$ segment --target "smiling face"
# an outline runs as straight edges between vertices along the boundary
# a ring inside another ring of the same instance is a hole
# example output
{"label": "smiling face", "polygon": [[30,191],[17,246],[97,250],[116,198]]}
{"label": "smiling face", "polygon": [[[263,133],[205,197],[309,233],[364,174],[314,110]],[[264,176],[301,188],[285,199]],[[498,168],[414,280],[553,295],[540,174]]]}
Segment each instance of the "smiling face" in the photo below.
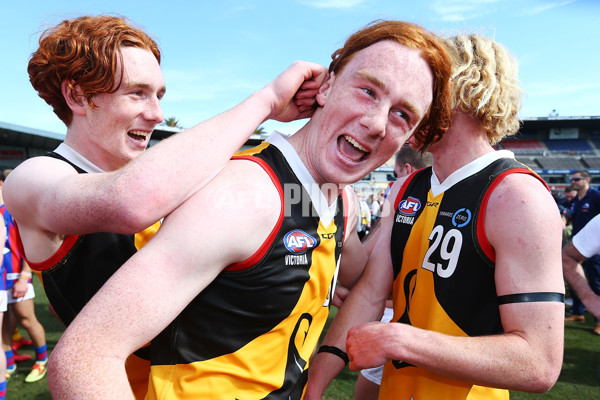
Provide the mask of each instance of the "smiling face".
{"label": "smiling face", "polygon": [[81,114],[74,112],[73,122],[70,128],[83,132],[77,135],[74,147],[77,151],[99,167],[108,171],[118,169],[142,153],[148,144],[152,131],[164,118],[160,104],[160,100],[165,92],[164,79],[158,62],[150,51],[135,47],[121,47],[123,62],[117,70],[118,77],[123,67],[123,79],[120,86],[116,92],[98,94],[93,97],[95,108],[84,102]]}
{"label": "smiling face", "polygon": [[394,42],[385,40],[374,44],[356,53],[338,75],[332,75],[322,87],[317,99],[322,108],[318,109],[307,126],[299,154],[318,184],[333,183],[354,183],[390,159],[416,128],[431,104],[433,79],[430,68],[417,51]]}

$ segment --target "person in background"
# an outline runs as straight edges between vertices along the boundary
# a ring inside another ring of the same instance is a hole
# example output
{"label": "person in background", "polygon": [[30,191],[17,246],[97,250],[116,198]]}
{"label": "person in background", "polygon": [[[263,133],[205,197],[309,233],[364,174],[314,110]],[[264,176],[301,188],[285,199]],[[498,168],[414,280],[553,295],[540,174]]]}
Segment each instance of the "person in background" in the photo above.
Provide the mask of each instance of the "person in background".
{"label": "person in background", "polygon": [[27,346],[31,346],[34,342],[32,340],[21,335],[21,333],[18,327],[16,327],[12,335],[12,347],[16,362],[26,361],[32,358],[27,354],[19,354],[18,352],[20,348]]}
{"label": "person in background", "polygon": [[582,262],[596,254],[600,254],[600,215],[597,215],[576,234],[572,238],[568,244],[563,248],[562,255],[562,261],[564,276],[573,291],[575,291],[587,310],[591,312],[595,317],[600,317],[600,296],[593,291],[588,283],[582,266]]}
{"label": "person in background", "polygon": [[[555,384],[562,366],[564,335],[564,289],[560,250],[562,225],[555,201],[543,180],[527,167],[515,160],[511,152],[494,150],[493,144],[518,131],[520,100],[516,63],[505,48],[492,40],[478,35],[460,35],[446,40],[453,60],[452,89],[453,116],[448,132],[428,149],[433,154],[433,165],[396,182],[386,202],[378,240],[363,274],[344,302],[322,343],[338,350],[334,353],[317,353],[310,371],[305,400],[320,399],[328,383],[349,361],[352,371],[384,365],[379,399],[508,399],[510,390],[545,392]],[[391,323],[371,322],[378,320],[390,292],[393,297],[394,315]]]}
{"label": "person in background", "polygon": [[574,199],[577,195],[578,191],[573,185],[570,185],[564,188],[564,195],[561,200],[560,198],[558,205],[568,209],[571,209],[572,204]]}
{"label": "person in background", "polygon": [[[3,261],[0,265],[0,331],[2,330],[3,318],[7,310],[7,292],[5,287],[6,283],[6,278],[5,280],[6,273]],[[0,400],[5,400],[8,376],[7,372],[7,360],[4,351],[0,351]],[[6,226],[3,218],[0,218],[0,243],[4,243],[6,240]],[[0,344],[2,344],[2,338],[0,334]]]}
{"label": "person in background", "polygon": [[[564,277],[568,283],[572,292],[575,292],[580,300],[589,312],[593,314],[596,318],[600,318],[600,296],[593,291],[588,282],[583,268],[581,264],[587,259],[595,255],[600,254],[600,215],[597,215],[580,230],[563,249],[562,254],[562,261]],[[599,369],[599,379],[600,377],[600,367]]]}
{"label": "person in background", "polygon": [[[590,187],[591,180],[591,176],[587,170],[581,170],[573,173],[571,177],[571,186],[577,190],[577,195],[572,199],[571,210],[572,236],[576,235],[590,220],[600,213],[600,192]],[[582,263],[583,269],[587,278],[587,281],[594,293],[600,294],[600,255],[593,255]],[[572,301],[571,315],[565,316],[565,322],[581,322],[585,321],[585,308],[576,293],[571,293]],[[595,335],[600,335],[600,319],[595,317],[595,326],[592,331]]]}
{"label": "person in background", "polygon": [[[432,159],[430,152],[422,152],[416,151],[407,141],[396,154],[393,175],[395,179],[409,175],[413,172],[418,169],[424,168],[431,165]],[[388,195],[394,181],[391,181],[385,191],[384,198]]]}
{"label": "person in background", "polygon": [[[17,361],[12,338],[18,323],[28,332],[34,346],[36,360],[25,380],[29,384],[40,380],[46,375],[47,355],[47,347],[44,328],[35,315],[34,300],[35,295],[32,280],[32,271],[20,255],[15,243],[15,239],[18,234],[12,217],[3,203],[1,189],[0,192],[0,212],[3,217],[6,228],[6,238],[4,246],[3,267],[6,271],[7,310],[4,314],[2,329],[2,342],[7,361],[7,379],[14,375],[17,369],[16,361]],[[8,176],[11,170],[4,170],[1,174],[1,183]]]}
{"label": "person in background", "polygon": [[368,233],[371,228],[371,212],[366,200],[364,200],[362,192],[356,191],[355,192],[359,207],[358,209],[359,215],[359,221],[357,225],[357,231],[359,239],[362,240]]}
{"label": "person in background", "polygon": [[[3,188],[4,201],[18,228],[17,246],[32,269],[38,272],[51,306],[63,324],[69,325],[86,303],[120,266],[135,253],[158,228],[158,222],[213,178],[263,121],[270,118],[286,121],[309,117],[314,110],[314,96],[326,74],[321,67],[308,63],[294,63],[276,79],[230,110],[169,138],[146,150],[153,130],[163,119],[161,104],[166,88],[160,66],[161,54],[156,42],[146,33],[125,18],[99,15],[65,20],[41,33],[38,47],[29,60],[28,71],[32,86],[67,127],[65,139],[56,150],[45,156],[30,158],[15,168],[7,178]],[[140,382],[138,396],[144,396],[148,373],[139,363],[149,366],[148,357],[147,352],[133,357],[128,364],[132,382]]]}
{"label": "person in background", "polygon": [[375,224],[380,217],[380,205],[378,200],[378,196],[374,195],[376,194],[373,194],[369,195],[369,204],[371,215],[371,227]]}
{"label": "person in background", "polygon": [[[441,136],[449,119],[448,96],[449,60],[438,38],[416,25],[398,21],[376,21],[350,36],[342,48],[333,53],[328,76],[316,95],[318,106],[304,127],[288,138],[276,133],[258,147],[238,153],[220,174],[167,217],[156,235],[102,287],[62,336],[50,359],[49,384],[54,399],[131,399],[123,369],[125,356],[152,338],[152,366],[148,399],[161,398],[259,399],[266,398],[301,399],[310,359],[325,325],[336,280],[351,287],[366,263],[366,258],[356,234],[357,206],[351,185],[388,160],[408,138],[414,135],[417,146],[425,146]],[[226,212],[204,212],[209,207],[214,210],[216,198]],[[356,271],[346,263],[358,264]]]}
{"label": "person in background", "polygon": [[396,153],[394,175],[396,179],[404,177],[413,173],[415,171],[432,165],[432,156],[430,152],[420,152],[416,150],[407,142],[400,150],[400,151]]}

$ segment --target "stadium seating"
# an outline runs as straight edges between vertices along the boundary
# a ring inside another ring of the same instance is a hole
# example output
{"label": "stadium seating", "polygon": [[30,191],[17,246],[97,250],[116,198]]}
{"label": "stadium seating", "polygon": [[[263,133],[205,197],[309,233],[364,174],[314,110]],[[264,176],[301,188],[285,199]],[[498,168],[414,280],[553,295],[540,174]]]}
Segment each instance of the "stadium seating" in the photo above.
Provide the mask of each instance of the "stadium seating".
{"label": "stadium seating", "polygon": [[553,140],[546,140],[545,143],[549,150],[555,153],[580,154],[589,153],[593,154],[595,152],[593,147],[591,143],[587,140],[583,139],[555,139]]}
{"label": "stadium seating", "polygon": [[543,154],[547,149],[545,145],[540,141],[536,139],[506,139],[501,142],[502,147],[511,151],[516,154]]}
{"label": "stadium seating", "polygon": [[582,162],[585,166],[586,168],[593,169],[600,169],[600,156],[591,156],[587,155],[587,156],[582,157]]}
{"label": "stadium seating", "polygon": [[585,169],[585,167],[578,158],[574,157],[547,156],[545,157],[537,157],[536,160],[540,165],[542,169],[553,170],[578,170]]}
{"label": "stadium seating", "polygon": [[534,170],[535,170],[541,169],[541,167],[534,157],[526,157],[522,156],[518,155],[520,156],[515,156],[517,160],[518,161],[524,164],[530,168]]}

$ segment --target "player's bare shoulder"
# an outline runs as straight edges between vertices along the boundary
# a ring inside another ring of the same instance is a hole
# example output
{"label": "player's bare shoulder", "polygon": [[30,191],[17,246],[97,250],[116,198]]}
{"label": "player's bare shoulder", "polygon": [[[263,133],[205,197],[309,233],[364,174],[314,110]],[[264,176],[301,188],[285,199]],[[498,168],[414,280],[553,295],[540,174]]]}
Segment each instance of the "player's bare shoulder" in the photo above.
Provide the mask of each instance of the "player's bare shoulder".
{"label": "player's bare shoulder", "polygon": [[[514,173],[506,176],[493,190],[489,202],[490,206],[500,207],[506,203],[508,207],[518,204],[526,209],[539,207],[541,205],[552,205],[556,209],[556,205],[549,191],[543,182],[533,175],[521,173]],[[538,203],[531,203],[533,201]]]}
{"label": "player's bare shoulder", "polygon": [[543,229],[547,232],[554,231],[561,232],[562,225],[556,203],[545,185],[533,175],[518,173],[507,175],[494,189],[490,196],[486,209],[485,223],[488,234],[495,230],[502,235],[511,232],[515,233],[522,230],[529,234],[538,229]]}
{"label": "player's bare shoulder", "polygon": [[60,179],[79,174],[71,165],[61,160],[50,157],[42,156],[27,159],[11,172],[7,178],[2,188],[2,194],[7,207],[16,219],[24,220],[26,216],[31,214],[32,209],[36,207],[42,196],[46,195],[59,188]]}

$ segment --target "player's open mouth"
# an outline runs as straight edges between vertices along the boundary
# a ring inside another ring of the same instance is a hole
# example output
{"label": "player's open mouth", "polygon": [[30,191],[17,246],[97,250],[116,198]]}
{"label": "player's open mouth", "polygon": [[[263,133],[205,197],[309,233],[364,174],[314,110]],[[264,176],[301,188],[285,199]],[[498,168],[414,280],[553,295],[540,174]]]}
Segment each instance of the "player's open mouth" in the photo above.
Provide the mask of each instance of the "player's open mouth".
{"label": "player's open mouth", "polygon": [[135,131],[130,131],[128,132],[128,136],[137,141],[145,141],[150,134],[150,132],[148,132],[133,130]]}
{"label": "player's open mouth", "polygon": [[354,162],[359,162],[365,159],[369,154],[369,150],[362,146],[355,140],[351,137],[347,135],[343,135],[338,138],[338,149],[341,154],[346,158]]}

